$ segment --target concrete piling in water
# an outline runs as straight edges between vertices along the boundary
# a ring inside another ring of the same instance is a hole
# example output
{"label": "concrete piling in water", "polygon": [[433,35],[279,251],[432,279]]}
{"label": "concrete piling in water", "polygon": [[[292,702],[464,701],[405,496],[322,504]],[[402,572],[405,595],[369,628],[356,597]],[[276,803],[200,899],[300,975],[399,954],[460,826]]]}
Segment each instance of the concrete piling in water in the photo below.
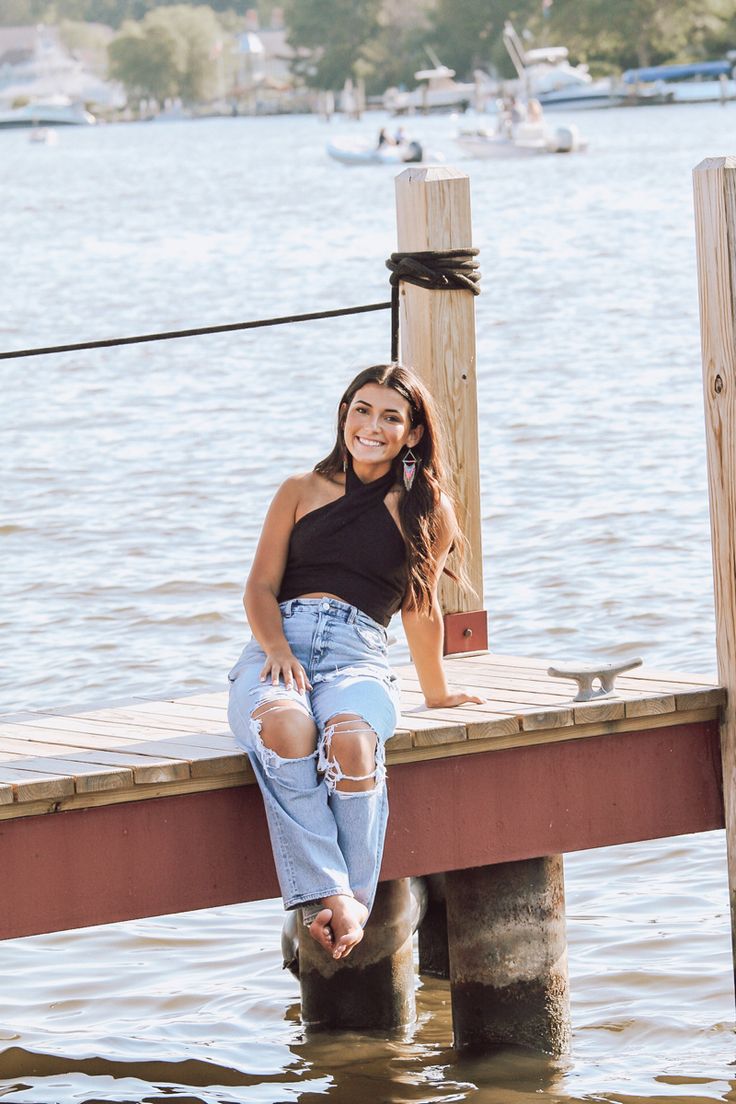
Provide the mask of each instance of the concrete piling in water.
{"label": "concrete piling in water", "polygon": [[445,874],[431,875],[426,878],[427,888],[427,902],[425,914],[418,931],[419,973],[438,978],[449,978],[449,964],[447,922],[445,898]]}
{"label": "concrete piling in water", "polygon": [[412,903],[409,877],[379,884],[374,906],[362,941],[345,960],[334,961],[302,926],[299,935],[300,955],[299,970],[300,976],[302,1020],[306,1026],[319,1029],[392,1030],[411,1024],[415,1017],[415,981],[412,945]]}
{"label": "concrete piling in water", "polygon": [[457,1048],[487,1052],[495,1046],[516,1045],[561,1055],[569,1048],[570,1033],[562,855],[449,872],[446,877],[449,955],[454,1039]]}

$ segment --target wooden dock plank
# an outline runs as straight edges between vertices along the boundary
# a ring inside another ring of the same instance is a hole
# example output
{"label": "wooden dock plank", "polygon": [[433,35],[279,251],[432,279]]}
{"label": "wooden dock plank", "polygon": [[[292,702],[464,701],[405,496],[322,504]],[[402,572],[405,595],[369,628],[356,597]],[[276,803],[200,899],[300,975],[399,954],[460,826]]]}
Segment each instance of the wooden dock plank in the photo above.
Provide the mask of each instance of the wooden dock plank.
{"label": "wooden dock plank", "polygon": [[711,706],[725,706],[727,697],[726,687],[714,687],[710,689],[696,690],[690,689],[683,692],[675,692],[676,709],[680,711],[695,708],[705,708]]}
{"label": "wooden dock plank", "polygon": [[[143,740],[172,741],[183,739],[191,746],[228,749],[232,740],[232,734],[224,729],[218,733],[199,732],[182,726],[177,729],[166,729],[133,724],[129,722],[119,722],[89,721],[83,716],[76,718],[72,715],[56,716],[37,714],[32,719],[20,721],[12,726],[13,730],[26,728],[45,729],[62,733],[85,733],[91,736],[95,735],[109,739],[110,743],[121,744]],[[0,725],[0,732],[7,730],[8,725]]]}
{"label": "wooden dock plank", "polygon": [[573,709],[575,726],[598,721],[598,722],[621,719],[625,716],[625,703],[619,699],[606,697],[588,702],[574,704]]}
{"label": "wooden dock plank", "polygon": [[75,790],[73,778],[60,776],[39,771],[25,770],[20,770],[10,766],[0,765],[0,783],[10,783],[12,788],[14,804],[28,800],[32,800],[49,798],[54,800],[73,794]]}
{"label": "wooden dock plank", "polygon": [[[179,731],[188,729],[189,725],[185,719],[175,719],[160,715],[145,713],[133,708],[123,709],[117,709],[92,711],[79,714],[80,719],[88,722],[117,723],[144,727],[151,730],[157,729]],[[190,718],[191,726],[196,726],[196,732],[203,734],[220,734],[229,731],[226,718],[222,721],[203,718]],[[50,715],[69,718],[70,714],[55,714],[50,712]]]}
{"label": "wooden dock plank", "polygon": [[114,768],[86,762],[80,759],[70,758],[66,759],[43,756],[34,757],[8,758],[0,755],[0,765],[4,770],[7,765],[20,772],[42,773],[72,779],[75,792],[82,793],[131,788],[133,781],[133,774],[130,769],[118,767]]}
{"label": "wooden dock plank", "polygon": [[[487,663],[506,668],[515,668],[531,671],[546,672],[549,667],[561,661],[557,655],[547,659],[515,656],[494,652],[480,656],[476,655],[467,660],[461,656],[449,657],[444,661],[448,665],[453,663],[474,664],[479,657],[482,664]],[[633,672],[629,672],[629,676],[635,675],[640,678],[662,681],[674,681],[689,685],[718,686],[718,677],[715,671],[711,673],[688,673],[666,670],[642,665]],[[592,657],[590,664],[596,661],[596,657]]]}
{"label": "wooden dock plank", "polygon": [[158,757],[130,749],[114,751],[97,747],[87,748],[40,739],[25,740],[16,737],[6,738],[0,733],[0,759],[7,761],[12,758],[33,756],[55,758],[82,755],[87,762],[129,768],[134,783],[152,783],[191,777],[189,762]]}
{"label": "wooden dock plank", "polygon": [[[224,788],[254,780],[246,757],[237,747],[227,725],[227,689],[190,693],[179,691],[159,700],[140,695],[133,701],[90,704],[80,711],[57,708],[0,716],[0,818],[59,808],[79,808],[87,805]],[[402,711],[395,737],[387,746],[389,762],[406,762],[596,736],[683,723],[700,723],[717,715],[726,692],[708,677],[640,669],[619,678],[615,695],[575,704],[573,683],[547,676],[547,661],[477,652],[467,657],[450,657],[445,661],[450,679],[484,697],[483,705],[470,704],[451,710],[427,710],[415,671],[410,665],[397,669],[402,681]]]}
{"label": "wooden dock plank", "polygon": [[675,695],[662,695],[660,696],[645,696],[625,700],[625,717],[640,718],[657,714],[675,713]]}
{"label": "wooden dock plank", "polygon": [[[145,784],[191,777],[200,779],[212,776],[220,776],[242,771],[245,766],[245,756],[236,746],[231,736],[226,747],[205,748],[192,746],[182,741],[163,741],[133,742],[116,749],[115,758],[119,757],[131,770],[130,784]],[[75,757],[68,762],[79,762],[89,758],[89,749]],[[96,771],[89,769],[85,774],[100,776],[100,784],[105,773],[99,765]],[[91,777],[81,784],[91,791],[96,781]],[[43,754],[45,763],[51,758],[50,754],[39,749],[39,760]],[[110,778],[117,772],[110,769],[106,772]],[[97,754],[92,752],[93,758],[97,759]],[[116,784],[110,781],[111,786]]]}
{"label": "wooden dock plank", "polygon": [[227,700],[220,703],[206,704],[182,700],[136,703],[135,710],[137,715],[154,717],[178,723],[188,723],[194,719],[215,722],[227,726]]}
{"label": "wooden dock plank", "polygon": [[387,746],[392,750],[400,750],[412,747],[412,735],[411,730],[407,727],[397,727]]}
{"label": "wooden dock plank", "polygon": [[[448,672],[452,677],[471,679],[474,686],[488,686],[501,687],[518,692],[541,693],[552,693],[571,698],[577,691],[575,680],[549,676],[546,671],[524,672],[488,663],[453,667],[447,660]],[[615,689],[643,693],[657,693],[670,694],[676,691],[693,691],[699,689],[699,685],[686,682],[659,680],[637,676],[637,671],[616,677]]]}
{"label": "wooden dock plank", "polygon": [[[132,750],[145,749],[144,754],[160,754],[163,758],[180,759],[189,759],[192,754],[201,756],[203,752],[207,753],[220,752],[227,754],[232,750],[233,736],[217,737],[214,743],[212,737],[206,735],[202,737],[202,742],[185,732],[164,734],[159,730],[154,730],[149,739],[138,735],[106,737],[100,735],[95,746],[112,750],[129,748]],[[0,738],[26,738],[41,741],[48,732],[68,743],[77,738],[72,729],[54,730],[34,727],[30,725],[0,726]],[[83,733],[82,740],[88,735]]]}
{"label": "wooden dock plank", "polygon": [[[574,714],[571,706],[537,705],[524,706],[518,702],[501,700],[496,698],[488,698],[483,706],[471,704],[448,711],[447,716],[451,714],[464,723],[479,723],[482,719],[482,712],[488,712],[488,719],[506,716],[519,719],[519,728],[558,727],[573,724]],[[413,708],[421,708],[424,698],[419,690],[402,689],[402,699]],[[426,711],[426,706],[424,712],[436,713],[438,711]]]}

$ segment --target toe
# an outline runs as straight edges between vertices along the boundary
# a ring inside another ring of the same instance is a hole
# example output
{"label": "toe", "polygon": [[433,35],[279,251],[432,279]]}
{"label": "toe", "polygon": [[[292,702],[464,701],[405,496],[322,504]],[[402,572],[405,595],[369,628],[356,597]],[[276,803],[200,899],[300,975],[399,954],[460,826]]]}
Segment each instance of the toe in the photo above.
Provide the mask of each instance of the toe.
{"label": "toe", "polygon": [[337,942],[332,953],[334,959],[339,959],[346,958],[354,948],[363,938],[363,930],[360,926],[343,934]]}
{"label": "toe", "polygon": [[332,919],[332,911],[329,909],[323,909],[317,915],[308,928],[311,936],[331,954],[334,948],[334,937],[330,922]]}

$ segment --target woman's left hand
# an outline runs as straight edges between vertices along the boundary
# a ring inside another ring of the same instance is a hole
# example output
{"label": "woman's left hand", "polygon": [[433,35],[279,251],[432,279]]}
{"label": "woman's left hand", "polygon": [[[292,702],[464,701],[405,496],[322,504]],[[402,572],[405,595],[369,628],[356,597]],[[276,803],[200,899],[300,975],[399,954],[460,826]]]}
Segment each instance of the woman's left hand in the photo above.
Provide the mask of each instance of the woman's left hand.
{"label": "woman's left hand", "polygon": [[467,703],[480,704],[485,704],[486,700],[478,695],[472,694],[464,690],[450,690],[444,697],[433,699],[425,697],[425,703],[427,708],[435,709],[442,708],[450,708],[462,705]]}

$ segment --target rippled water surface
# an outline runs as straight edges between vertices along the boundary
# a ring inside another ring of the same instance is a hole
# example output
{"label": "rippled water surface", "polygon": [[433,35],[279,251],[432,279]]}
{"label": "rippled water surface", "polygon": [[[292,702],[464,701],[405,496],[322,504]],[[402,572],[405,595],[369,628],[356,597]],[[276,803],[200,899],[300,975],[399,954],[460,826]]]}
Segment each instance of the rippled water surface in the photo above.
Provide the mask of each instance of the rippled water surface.
{"label": "rippled water surface", "polygon": [[[413,129],[471,176],[475,243],[481,247],[484,293],[477,302],[486,603],[496,650],[556,659],[641,653],[650,664],[697,671],[715,668],[690,171],[703,157],[732,153],[736,106],[587,112],[577,120],[591,142],[586,155],[501,163],[460,161],[449,118],[418,120]],[[428,980],[419,991],[419,1023],[405,1038],[305,1037],[298,1020],[298,986],[279,966],[279,904],[269,902],[0,943],[0,1098],[36,1104],[151,1101],[255,1102],[563,1102],[736,1101],[733,999],[723,837],[712,834],[571,855],[566,860],[574,1046],[563,1063],[518,1054],[471,1061],[452,1052],[447,984]],[[383,314],[264,331],[0,363],[0,710],[217,686],[242,643],[241,588],[264,510],[277,482],[328,451],[339,390],[357,369],[389,355],[388,317]],[[326,136],[357,128],[304,117],[125,126],[62,132],[57,147],[31,146],[23,133],[0,133],[0,241],[0,346],[7,349],[292,313],[387,299],[384,259],[395,247],[392,169],[344,170],[323,155]],[[361,127],[371,136],[384,120],[372,116]]]}

